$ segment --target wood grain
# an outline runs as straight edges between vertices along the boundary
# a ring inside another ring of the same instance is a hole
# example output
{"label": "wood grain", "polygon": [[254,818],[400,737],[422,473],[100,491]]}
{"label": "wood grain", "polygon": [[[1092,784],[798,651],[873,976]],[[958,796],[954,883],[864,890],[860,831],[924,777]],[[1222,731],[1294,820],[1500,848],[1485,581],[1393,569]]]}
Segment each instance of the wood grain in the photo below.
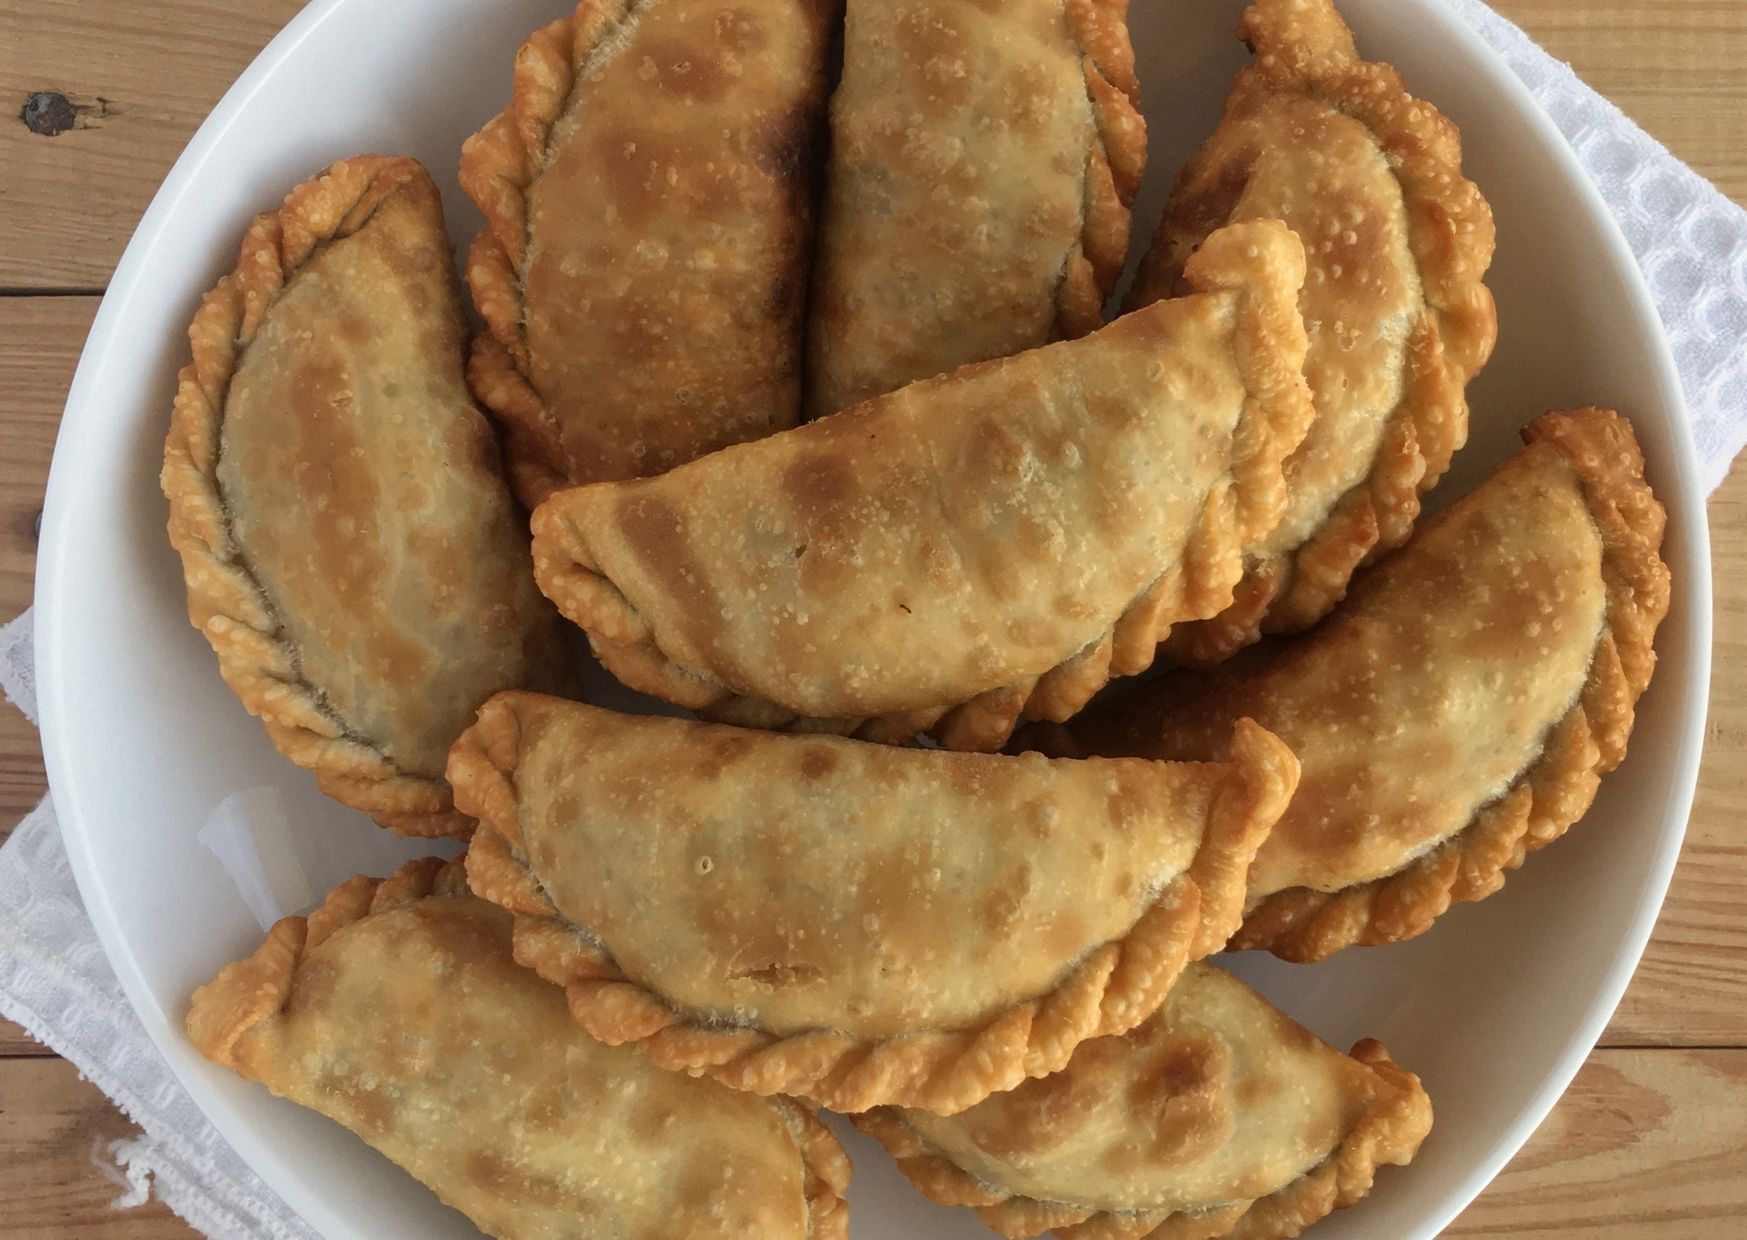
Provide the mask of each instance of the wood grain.
{"label": "wood grain", "polygon": [[1593,1055],[1552,1115],[1490,1189],[1444,1233],[1446,1237],[1489,1236],[1526,1240],[1582,1233],[1586,1240],[1717,1240],[1741,1235],[1747,1213],[1747,1052],[1732,1050],[1602,1050]]}
{"label": "wood grain", "polygon": [[109,1153],[111,1143],[133,1137],[138,1130],[64,1060],[52,1059],[0,1060],[0,1240],[45,1240],[49,1237],[76,1237],[80,1240],[182,1240],[196,1235],[157,1200],[123,1213],[111,1207],[128,1190]]}
{"label": "wood grain", "polygon": [[[0,621],[9,620],[30,606],[35,565],[36,531],[58,421],[79,352],[98,302],[95,298],[0,298],[0,427],[0,588]],[[47,786],[36,731],[10,703],[0,702],[0,842],[6,837],[17,820],[40,800]]]}
{"label": "wood grain", "polygon": [[1580,76],[1738,201],[1747,201],[1747,76],[1747,5],[1734,0],[1491,0],[1493,7],[1517,23],[1546,48],[1571,64]]}
{"label": "wood grain", "polygon": [[[1716,597],[1713,686],[1705,762],[1685,850],[1653,940],[1603,1044],[1747,1046],[1747,917],[1747,842],[1737,825],[1747,819],[1747,654],[1747,470],[1739,467],[1710,503]],[[1747,6],[1730,0],[1695,0],[1647,5],[1630,0],[1505,0],[1499,8],[1731,196],[1747,204],[1747,35]]]}
{"label": "wood grain", "polygon": [[27,1034],[21,1027],[10,1021],[0,1019],[0,1061],[17,1058],[53,1057],[53,1052]]}
{"label": "wood grain", "polygon": [[1747,850],[1747,742],[1747,486],[1747,466],[1739,464],[1709,504],[1715,598],[1713,674],[1705,756],[1686,845],[1653,939],[1605,1038],[1606,1044],[1747,1046]]}
{"label": "wood grain", "polygon": [[[0,205],[0,289],[102,289],[137,221],[185,142],[242,68],[303,5],[303,0],[160,0],[93,3],[89,0],[5,0],[0,9]],[[82,105],[76,127],[53,137],[40,136],[21,123],[19,110],[30,94],[57,91]]]}

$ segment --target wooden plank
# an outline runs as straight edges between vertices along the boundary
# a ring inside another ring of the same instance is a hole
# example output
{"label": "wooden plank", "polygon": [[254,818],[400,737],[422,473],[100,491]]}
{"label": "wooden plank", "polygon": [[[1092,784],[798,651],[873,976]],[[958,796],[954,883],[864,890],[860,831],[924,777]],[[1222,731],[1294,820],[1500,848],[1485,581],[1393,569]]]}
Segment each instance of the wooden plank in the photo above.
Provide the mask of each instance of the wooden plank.
{"label": "wooden plank", "polygon": [[29,606],[33,588],[36,533],[56,430],[76,363],[99,301],[94,297],[0,299],[0,392],[5,393],[0,440],[0,620],[9,619]]}
{"label": "wooden plank", "polygon": [[1733,0],[1492,0],[1493,7],[1521,26],[1544,47],[1569,63],[1587,82],[1738,201],[1747,201],[1747,73],[1747,6]]}
{"label": "wooden plank", "polygon": [[81,1240],[186,1240],[197,1235],[156,1199],[139,1208],[118,1212],[111,1206],[127,1189],[107,1157],[110,1143],[137,1135],[137,1129],[67,1063],[58,1059],[0,1059],[0,1240],[44,1240],[48,1237],[77,1237]]}
{"label": "wooden plank", "polygon": [[19,1026],[10,1021],[0,1019],[0,1059],[52,1057],[54,1052],[32,1038]]}
{"label": "wooden plank", "polygon": [[1747,839],[1739,825],[1747,819],[1747,583],[1747,466],[1739,465],[1709,503],[1715,597],[1714,666],[1704,762],[1686,846],[1653,940],[1604,1041],[1609,1044],[1747,1046],[1747,917]]}
{"label": "wooden plank", "polygon": [[[1446,1238],[1488,1236],[1525,1240],[1582,1235],[1588,1240],[1706,1240],[1739,1235],[1747,1210],[1747,1052],[1714,1050],[1597,1051],[1551,1116],[1501,1176],[1444,1234]],[[1379,1185],[1386,1192],[1388,1171],[1382,1171]]]}
{"label": "wooden plank", "polygon": [[[78,355],[98,303],[96,298],[0,298],[0,394],[0,519],[0,621],[9,620],[29,606],[33,590],[37,527],[56,429]],[[0,839],[47,791],[36,731],[11,704],[0,703]]]}
{"label": "wooden plank", "polygon": [[4,843],[17,823],[36,805],[47,792],[47,784],[37,732],[11,704],[0,702],[0,844]]}
{"label": "wooden plank", "polygon": [[[0,289],[99,289],[104,286],[137,220],[189,136],[252,57],[302,7],[304,0],[162,0],[92,3],[87,0],[9,0],[0,7],[0,194]],[[28,99],[39,92],[57,92],[75,105],[74,127],[50,137],[31,130],[20,115]]]}

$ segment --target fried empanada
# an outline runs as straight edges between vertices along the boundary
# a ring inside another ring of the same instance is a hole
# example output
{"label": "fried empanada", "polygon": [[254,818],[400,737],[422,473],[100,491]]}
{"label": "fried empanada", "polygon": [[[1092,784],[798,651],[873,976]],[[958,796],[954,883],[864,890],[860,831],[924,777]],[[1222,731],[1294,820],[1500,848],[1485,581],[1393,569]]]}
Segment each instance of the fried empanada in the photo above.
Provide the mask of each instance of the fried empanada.
{"label": "fried empanada", "polygon": [[1643,477],[1643,459],[1628,422],[1613,412],[1590,409],[1544,415],[1523,432],[1529,446],[1357,583],[1344,606],[1309,634],[1262,645],[1206,672],[1178,672],[1111,696],[1063,728],[1043,728],[1021,741],[1058,754],[1127,754],[1183,760],[1214,753],[1232,720],[1251,716],[1284,738],[1303,762],[1303,784],[1253,866],[1247,920],[1231,947],[1267,949],[1289,960],[1315,961],[1349,945],[1387,943],[1420,935],[1454,901],[1476,901],[1496,891],[1527,855],[1557,838],[1589,808],[1600,777],[1623,760],[1637,701],[1654,668],[1653,636],[1670,603],[1670,575],[1659,555],[1666,517]]}
{"label": "fried empanada", "polygon": [[1003,357],[1094,330],[1127,257],[1132,200],[1141,178],[1147,148],[1123,0],[850,0],[846,11],[843,77],[831,100],[831,151],[809,330],[808,405],[814,415],[830,413],[970,363]]}
{"label": "fried empanada", "polygon": [[574,1028],[560,994],[512,961],[510,916],[467,893],[461,862],[413,861],[384,882],[354,877],[309,916],[282,919],[252,956],[228,967],[195,994],[187,1021],[188,1035],[203,1056],[345,1126],[422,1182],[486,1233],[507,1240],[607,1236],[628,1240],[846,1237],[849,1165],[839,1143],[813,1114],[786,1100],[765,1100],[659,1070],[633,1052],[596,1043]]}
{"label": "fried empanada", "polygon": [[556,495],[534,515],[536,576],[549,598],[588,632],[597,656],[627,685],[730,722],[831,730],[896,741],[928,728],[950,749],[999,749],[1020,716],[1066,718],[1112,676],[1144,670],[1169,625],[1225,608],[1241,572],[1239,548],[1269,529],[1285,505],[1279,466],[1308,426],[1311,402],[1300,369],[1306,341],[1295,303],[1304,265],[1299,241],[1277,222],[1251,222],[1215,235],[1187,268],[1197,294],[1137,311],[1088,337],[965,368],[757,443],[731,448],[655,479],[583,487]]}
{"label": "fried empanada", "polygon": [[170,504],[169,535],[183,562],[190,618],[216,650],[224,678],[286,756],[315,772],[324,792],[405,834],[462,834],[472,825],[454,811],[442,768],[449,745],[489,693],[507,687],[557,688],[566,672],[558,619],[534,587],[525,523],[505,487],[493,432],[469,398],[463,374],[464,321],[437,189],[412,159],[365,156],[338,164],[292,191],[281,210],[258,217],[246,234],[237,268],[206,295],[189,330],[194,360],[181,372],[160,481]]}
{"label": "fried empanada", "polygon": [[1462,176],[1460,134],[1435,108],[1407,92],[1395,68],[1358,59],[1352,36],[1329,0],[1260,0],[1245,13],[1240,33],[1254,50],[1256,62],[1239,77],[1219,128],[1181,173],[1128,303],[1139,306],[1173,292],[1191,255],[1214,230],[1238,219],[1281,218],[1304,239],[1309,267],[1301,303],[1310,341],[1306,371],[1316,404],[1316,422],[1286,466],[1289,506],[1280,525],[1247,548],[1246,578],[1232,607],[1215,619],[1176,629],[1165,652],[1182,663],[1215,663],[1267,632],[1297,631],[1314,623],[1342,598],[1353,572],[1370,554],[1402,544],[1420,513],[1420,496],[1441,477],[1467,433],[1466,384],[1489,358],[1497,331],[1493,301],[1482,281],[1495,249],[1492,213],[1476,186]]}
{"label": "fried empanada", "polygon": [[1410,1163],[1432,1124],[1431,1104],[1417,1077],[1395,1065],[1377,1042],[1361,1042],[1348,1057],[1314,1037],[1237,979],[1208,964],[1191,964],[1158,1014],[1127,1035],[1084,1042],[1062,1072],[994,1097],[955,1117],[885,1107],[854,1118],[857,1124],[880,1140],[923,1194],[943,1204],[975,1207],[988,1226],[1008,1237],[1029,1237],[1051,1229],[1065,1240],[1195,1240],[1231,1235],[1247,1240],[1284,1240],[1367,1195],[1379,1165]]}
{"label": "fried empanada", "polygon": [[465,144],[460,180],[487,220],[469,260],[468,278],[488,331],[477,339],[469,373],[475,392],[505,425],[512,482],[530,508],[564,485],[655,474],[721,447],[792,425],[800,418],[805,303],[825,118],[826,53],[842,2],[831,0],[583,0],[575,13],[536,32],[517,55],[511,105]]}
{"label": "fried empanada", "polygon": [[572,1015],[596,1038],[639,1044],[659,1066],[709,1075],[740,1090],[798,1095],[846,1112],[889,1103],[950,1112],[1063,1065],[1079,1041],[1129,1029],[1155,1011],[1184,962],[1217,949],[1239,922],[1247,865],[1295,786],[1296,760],[1273,736],[1245,722],[1235,727],[1226,763],[1079,762],[887,747],[828,736],[797,736],[613,712],[528,693],[495,696],[453,749],[448,770],[460,804],[482,818],[467,864],[475,892],[516,912],[516,958],[567,989]]}

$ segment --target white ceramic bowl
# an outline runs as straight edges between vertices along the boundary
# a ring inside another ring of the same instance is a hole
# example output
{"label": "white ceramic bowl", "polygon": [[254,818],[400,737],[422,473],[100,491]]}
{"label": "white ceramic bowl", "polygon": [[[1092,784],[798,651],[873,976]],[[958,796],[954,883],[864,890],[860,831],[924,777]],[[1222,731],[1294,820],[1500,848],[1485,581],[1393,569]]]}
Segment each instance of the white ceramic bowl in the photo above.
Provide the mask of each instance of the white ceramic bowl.
{"label": "white ceramic bowl", "polygon": [[[466,1223],[344,1131],[202,1062],[180,1028],[190,990],[259,939],[259,916],[303,908],[334,882],[417,853],[318,795],[311,778],[279,757],[220,681],[211,651],[189,625],[156,480],[175,372],[187,353],[183,329],[200,294],[232,263],[244,221],[329,160],[362,151],[411,152],[442,182],[456,240],[470,239],[479,219],[453,184],[459,142],[505,102],[514,48],[535,25],[563,13],[572,0],[315,0],[243,75],[189,145],[140,225],[94,325],[66,410],[51,477],[39,576],[38,668],[47,762],[74,870],[109,957],[147,1029],[209,1118],[285,1201],[328,1237],[467,1236]],[[1660,635],[1661,669],[1641,707],[1631,755],[1580,826],[1484,904],[1455,909],[1421,940],[1302,969],[1247,956],[1235,965],[1293,1014],[1337,1045],[1376,1035],[1424,1078],[1438,1108],[1437,1128],[1411,1169],[1383,1171],[1375,1197],[1321,1226],[1319,1237],[1432,1237],[1478,1193],[1544,1117],[1599,1036],[1643,950],[1675,860],[1695,785],[1708,681],[1710,596],[1704,507],[1673,365],[1647,294],[1621,238],[1560,138],[1507,69],[1436,0],[1344,0],[1366,54],[1398,63],[1416,91],[1444,108],[1465,131],[1468,169],[1497,209],[1500,348],[1473,392],[1473,439],[1437,495],[1445,501],[1514,449],[1518,427],[1548,407],[1615,404],[1634,418],[1669,515],[1675,605]],[[1148,232],[1171,175],[1211,125],[1243,53],[1232,38],[1239,2],[1147,3],[1133,6],[1154,156],[1136,232]],[[923,1203],[873,1145],[851,1134],[855,1238],[986,1237],[973,1215]]]}

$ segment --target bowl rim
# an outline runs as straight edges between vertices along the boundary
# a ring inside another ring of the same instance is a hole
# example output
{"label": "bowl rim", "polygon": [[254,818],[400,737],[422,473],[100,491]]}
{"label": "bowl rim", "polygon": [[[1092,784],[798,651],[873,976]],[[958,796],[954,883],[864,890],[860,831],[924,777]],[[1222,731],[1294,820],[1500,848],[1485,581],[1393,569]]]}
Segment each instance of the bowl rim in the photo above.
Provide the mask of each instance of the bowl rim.
{"label": "bowl rim", "polygon": [[[232,84],[190,140],[148,206],[118,263],[88,335],[66,400],[47,487],[35,585],[37,623],[35,655],[41,737],[49,783],[71,869],[106,956],[148,1034],[205,1116],[285,1204],[311,1225],[328,1212],[319,1200],[295,1207],[274,1182],[276,1159],[264,1141],[205,1085],[182,1071],[180,1023],[167,1020],[128,947],[127,938],[100,879],[73,771],[74,759],[62,670],[72,653],[62,639],[63,573],[76,556],[66,515],[77,500],[78,479],[63,447],[82,435],[109,351],[172,215],[206,169],[219,143],[250,100],[320,26],[354,0],[315,0],[285,25]],[[1674,513],[1691,550],[1685,640],[1693,668],[1688,682],[1678,686],[1682,724],[1657,850],[1627,932],[1617,944],[1606,982],[1595,993],[1557,1065],[1543,1078],[1497,1145],[1443,1194],[1443,1205],[1415,1236],[1431,1240],[1473,1202],[1542,1123],[1590,1055],[1635,973],[1661,910],[1683,842],[1697,787],[1712,667],[1712,580],[1706,498],[1691,423],[1673,353],[1645,278],[1615,217],[1562,133],[1509,64],[1446,0],[1397,0],[1412,6],[1505,94],[1573,190],[1574,200],[1598,225],[1610,262],[1621,274],[1630,319],[1651,346],[1662,403],[1672,419],[1673,459],[1660,462],[1674,489],[1659,497]]]}

